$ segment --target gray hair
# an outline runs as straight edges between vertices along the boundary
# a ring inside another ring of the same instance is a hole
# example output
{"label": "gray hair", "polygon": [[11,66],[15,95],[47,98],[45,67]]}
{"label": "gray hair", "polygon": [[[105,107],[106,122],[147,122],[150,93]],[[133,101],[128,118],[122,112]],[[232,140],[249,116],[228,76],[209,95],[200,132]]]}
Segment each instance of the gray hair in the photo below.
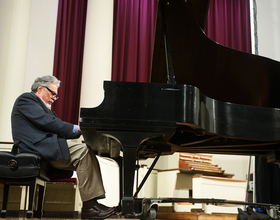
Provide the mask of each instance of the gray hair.
{"label": "gray hair", "polygon": [[60,84],[61,81],[56,78],[57,77],[50,75],[46,75],[48,76],[44,76],[36,78],[31,87],[31,90],[34,92],[36,92],[38,87],[41,85],[47,87],[49,87],[50,84],[53,83],[59,88]]}

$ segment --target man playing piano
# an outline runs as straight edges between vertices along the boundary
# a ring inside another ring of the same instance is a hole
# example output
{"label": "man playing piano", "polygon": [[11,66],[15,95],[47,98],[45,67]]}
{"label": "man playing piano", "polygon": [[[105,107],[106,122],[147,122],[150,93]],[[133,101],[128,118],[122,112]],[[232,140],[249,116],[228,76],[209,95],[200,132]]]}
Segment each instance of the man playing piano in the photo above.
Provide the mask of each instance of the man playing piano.
{"label": "man playing piano", "polygon": [[43,76],[36,79],[31,88],[31,92],[24,93],[18,97],[14,104],[11,117],[12,127],[12,133],[14,142],[20,152],[38,153],[53,167],[64,170],[75,170],[77,173],[81,198],[83,202],[82,214],[82,218],[86,218],[103,219],[108,217],[115,213],[115,207],[107,207],[97,202],[97,199],[104,198],[105,194],[102,178],[98,161],[91,148],[84,144],[72,143],[65,140],[79,138],[81,134],[79,126],[65,122],[54,115],[50,110],[51,104],[58,99],[58,89],[60,85],[60,81],[54,76]]}

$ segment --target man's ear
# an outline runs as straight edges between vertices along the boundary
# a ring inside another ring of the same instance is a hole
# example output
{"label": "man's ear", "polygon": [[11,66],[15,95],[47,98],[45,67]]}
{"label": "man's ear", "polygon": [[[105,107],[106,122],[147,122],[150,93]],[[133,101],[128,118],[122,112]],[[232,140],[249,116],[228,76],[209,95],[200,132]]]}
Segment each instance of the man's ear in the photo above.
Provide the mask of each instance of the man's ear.
{"label": "man's ear", "polygon": [[34,93],[38,94],[41,94],[43,89],[43,87],[44,86],[40,85],[37,87],[37,91]]}

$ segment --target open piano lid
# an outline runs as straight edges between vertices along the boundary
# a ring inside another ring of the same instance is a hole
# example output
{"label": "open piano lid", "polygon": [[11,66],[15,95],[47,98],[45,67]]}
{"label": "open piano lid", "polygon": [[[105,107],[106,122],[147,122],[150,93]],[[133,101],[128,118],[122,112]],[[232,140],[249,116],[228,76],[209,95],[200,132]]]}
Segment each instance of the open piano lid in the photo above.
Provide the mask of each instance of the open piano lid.
{"label": "open piano lid", "polygon": [[[218,44],[207,37],[203,31],[206,22],[209,0],[159,0],[153,58],[151,74],[151,83],[165,83],[169,80],[172,84],[172,70],[174,73],[174,79],[177,84],[185,84],[195,86],[208,97],[221,101],[254,106],[276,108],[280,107],[279,91],[280,75],[280,62],[228,48]],[[169,44],[165,47],[165,32]],[[166,65],[166,56],[168,59],[168,65]]]}

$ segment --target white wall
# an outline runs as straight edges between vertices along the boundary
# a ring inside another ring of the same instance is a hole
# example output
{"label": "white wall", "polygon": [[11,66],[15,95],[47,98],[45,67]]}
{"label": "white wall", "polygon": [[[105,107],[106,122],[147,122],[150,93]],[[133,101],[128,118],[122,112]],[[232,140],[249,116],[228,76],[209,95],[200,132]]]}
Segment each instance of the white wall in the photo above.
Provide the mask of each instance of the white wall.
{"label": "white wall", "polygon": [[271,58],[280,61],[280,40],[279,42],[280,36],[280,0],[256,0],[257,8],[257,27],[258,41],[258,45],[259,55]]}
{"label": "white wall", "polygon": [[10,116],[13,103],[18,94],[22,93],[23,87],[23,83],[25,76],[26,59],[29,30],[29,25],[31,5],[31,0],[24,1],[20,1],[0,0],[0,29],[1,33],[0,38],[0,76],[1,86],[0,101],[1,105],[0,112],[0,120],[1,124],[0,129],[0,141],[11,141],[11,133]]}
{"label": "white wall", "polygon": [[81,107],[95,107],[100,104],[103,100],[104,96],[103,87],[103,80],[111,80],[112,52],[113,21],[113,0],[99,1],[92,1],[88,1],[88,8],[86,26],[86,31],[84,52],[83,69],[82,82],[81,99],[80,103]]}
{"label": "white wall", "polygon": [[[213,164],[218,164],[224,171],[225,169],[225,173],[231,174],[235,174],[233,178],[239,180],[247,180],[249,165],[249,161],[250,157],[248,156],[225,155],[212,155],[213,157]],[[251,164],[250,170],[251,174],[254,170],[254,168]]]}
{"label": "white wall", "polygon": [[56,25],[58,5],[58,0],[32,0],[30,26],[28,46],[27,56],[26,71],[24,87],[24,91],[30,91],[31,85],[36,77],[40,76],[49,75],[53,75],[53,69],[54,55],[55,45]]}

